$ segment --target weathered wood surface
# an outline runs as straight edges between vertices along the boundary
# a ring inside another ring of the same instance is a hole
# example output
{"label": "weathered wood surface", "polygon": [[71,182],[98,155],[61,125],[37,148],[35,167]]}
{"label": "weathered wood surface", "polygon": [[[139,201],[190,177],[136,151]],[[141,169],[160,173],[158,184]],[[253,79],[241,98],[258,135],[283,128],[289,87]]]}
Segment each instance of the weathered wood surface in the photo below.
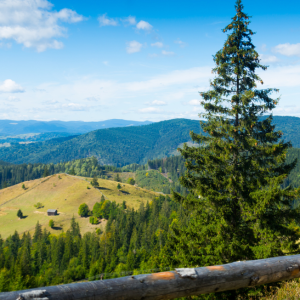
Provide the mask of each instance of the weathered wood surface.
{"label": "weathered wood surface", "polygon": [[176,269],[176,271],[133,276],[129,276],[121,278],[78,283],[46,287],[21,291],[4,293],[0,293],[0,300],[27,300],[31,299],[40,300],[148,300],[173,299],[179,297],[231,290],[285,280],[300,277],[300,255],[289,256],[250,261],[243,261],[217,266],[183,269]]}

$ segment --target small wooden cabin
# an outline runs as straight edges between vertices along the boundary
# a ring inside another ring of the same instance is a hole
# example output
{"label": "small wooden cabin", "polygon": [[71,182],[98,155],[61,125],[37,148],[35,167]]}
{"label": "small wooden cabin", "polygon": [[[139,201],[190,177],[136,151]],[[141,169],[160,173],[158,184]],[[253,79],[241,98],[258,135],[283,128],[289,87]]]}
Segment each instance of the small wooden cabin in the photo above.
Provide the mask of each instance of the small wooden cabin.
{"label": "small wooden cabin", "polygon": [[47,211],[47,215],[50,216],[57,215],[57,210],[55,209],[48,209]]}

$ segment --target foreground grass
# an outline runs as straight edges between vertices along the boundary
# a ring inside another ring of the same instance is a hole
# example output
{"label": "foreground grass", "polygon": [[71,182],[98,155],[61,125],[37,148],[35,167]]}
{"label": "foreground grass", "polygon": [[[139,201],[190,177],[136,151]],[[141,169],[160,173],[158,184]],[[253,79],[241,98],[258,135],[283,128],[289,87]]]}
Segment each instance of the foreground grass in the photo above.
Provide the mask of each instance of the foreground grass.
{"label": "foreground grass", "polygon": [[300,299],[300,283],[299,279],[294,279],[296,280],[292,280],[285,282],[283,282],[281,286],[279,288],[275,288],[266,296],[260,299],[267,300],[296,300]]}

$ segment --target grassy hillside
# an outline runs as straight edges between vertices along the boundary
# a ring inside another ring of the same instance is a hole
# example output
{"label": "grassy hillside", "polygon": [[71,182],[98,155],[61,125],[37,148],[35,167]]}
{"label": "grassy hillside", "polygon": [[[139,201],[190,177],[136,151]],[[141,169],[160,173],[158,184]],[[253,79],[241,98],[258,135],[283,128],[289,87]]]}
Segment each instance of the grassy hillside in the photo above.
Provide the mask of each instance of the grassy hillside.
{"label": "grassy hillside", "polygon": [[[71,176],[63,174],[58,174],[44,178],[24,182],[26,189],[22,189],[22,183],[2,190],[0,192],[0,233],[2,238],[6,238],[16,230],[20,233],[27,231],[32,233],[38,220],[42,226],[54,233],[59,233],[68,229],[70,224],[70,219],[75,216],[80,225],[82,233],[89,231],[94,230],[105,225],[105,220],[98,225],[91,225],[88,218],[80,218],[78,215],[78,208],[80,204],[86,203],[92,211],[95,202],[99,202],[102,194],[109,200],[121,203],[125,200],[128,206],[137,209],[141,202],[151,201],[156,194],[141,188],[137,188],[131,185],[123,183],[120,193],[117,188],[117,182],[110,180],[99,179],[100,189],[92,188],[88,181],[83,177]],[[48,217],[46,213],[48,209],[57,209],[60,215]],[[18,209],[21,209],[25,218],[20,220],[16,215]],[[51,229],[48,225],[50,219],[54,220],[56,224],[56,229]],[[40,201],[45,207],[37,209],[33,205]],[[86,189],[88,185],[91,189]]]}
{"label": "grassy hillside", "polygon": [[54,163],[92,156],[96,156],[102,164],[112,164],[118,166],[122,166],[134,163],[146,163],[148,159],[168,156],[182,143],[190,140],[189,132],[192,130],[196,132],[200,131],[199,121],[183,119],[175,119],[142,126],[103,129],[94,131],[75,137],[60,138],[38,143],[26,144],[27,145],[14,144],[10,147],[4,147],[0,148],[0,159],[12,163]]}

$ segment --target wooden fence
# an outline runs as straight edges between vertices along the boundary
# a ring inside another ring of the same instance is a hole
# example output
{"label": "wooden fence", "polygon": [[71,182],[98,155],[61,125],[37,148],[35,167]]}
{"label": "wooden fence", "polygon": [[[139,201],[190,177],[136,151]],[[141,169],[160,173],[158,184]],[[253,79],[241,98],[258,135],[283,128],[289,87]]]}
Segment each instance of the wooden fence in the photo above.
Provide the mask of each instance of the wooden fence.
{"label": "wooden fence", "polygon": [[205,294],[215,292],[225,291],[254,286],[300,277],[300,255],[294,255],[250,261],[241,261],[223,265],[206,267],[177,269],[174,271],[124,277],[120,278],[77,283],[46,287],[20,291],[0,293],[0,300],[90,300],[147,300],[172,299],[185,296]]}

